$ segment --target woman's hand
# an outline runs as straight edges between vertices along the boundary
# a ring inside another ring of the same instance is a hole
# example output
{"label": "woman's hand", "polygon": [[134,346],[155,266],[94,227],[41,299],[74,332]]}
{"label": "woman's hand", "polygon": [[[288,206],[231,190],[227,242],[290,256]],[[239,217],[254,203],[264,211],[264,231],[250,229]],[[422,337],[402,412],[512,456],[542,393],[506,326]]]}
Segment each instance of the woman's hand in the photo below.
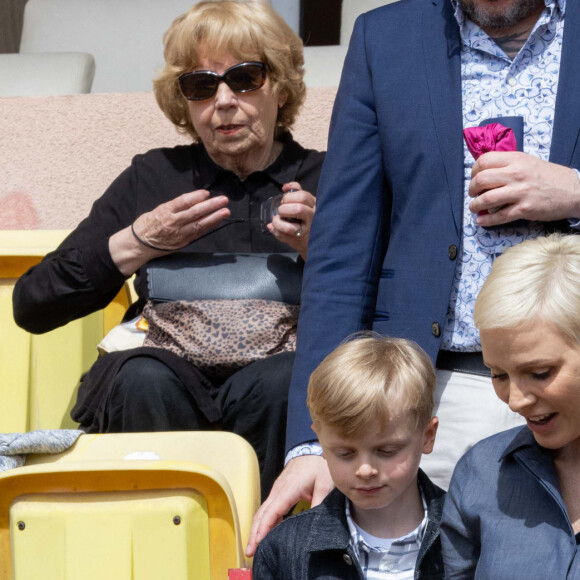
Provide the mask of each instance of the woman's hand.
{"label": "woman's hand", "polygon": [[[315,212],[316,200],[314,196],[308,192],[303,190],[298,182],[285,183],[282,189],[285,193],[278,210],[278,215],[274,216],[272,222],[267,226],[269,231],[279,240],[295,250],[306,260],[307,254],[307,248],[311,224]],[[291,219],[300,221],[287,221]]]}
{"label": "woman's hand", "polygon": [[153,258],[173,252],[187,245],[213,229],[224,219],[230,217],[230,212],[227,208],[228,198],[224,196],[209,198],[210,193],[206,190],[198,190],[193,192],[183,194],[168,202],[159,205],[153,210],[138,217],[132,225],[114,234],[109,240],[109,248],[113,261],[124,275],[129,276],[144,264]]}

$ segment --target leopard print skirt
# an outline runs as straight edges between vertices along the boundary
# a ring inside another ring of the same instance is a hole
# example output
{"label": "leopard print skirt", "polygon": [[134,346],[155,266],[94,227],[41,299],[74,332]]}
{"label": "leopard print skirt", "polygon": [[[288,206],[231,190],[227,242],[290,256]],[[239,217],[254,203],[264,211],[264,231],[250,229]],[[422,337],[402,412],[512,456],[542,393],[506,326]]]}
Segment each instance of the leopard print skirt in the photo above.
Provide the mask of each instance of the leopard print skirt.
{"label": "leopard print skirt", "polygon": [[294,351],[296,344],[296,332],[299,306],[275,301],[248,299],[244,300],[211,300],[159,302],[148,301],[143,312],[149,326],[143,347],[147,346],[167,349],[189,361],[210,378],[224,379],[252,362],[283,352]]}

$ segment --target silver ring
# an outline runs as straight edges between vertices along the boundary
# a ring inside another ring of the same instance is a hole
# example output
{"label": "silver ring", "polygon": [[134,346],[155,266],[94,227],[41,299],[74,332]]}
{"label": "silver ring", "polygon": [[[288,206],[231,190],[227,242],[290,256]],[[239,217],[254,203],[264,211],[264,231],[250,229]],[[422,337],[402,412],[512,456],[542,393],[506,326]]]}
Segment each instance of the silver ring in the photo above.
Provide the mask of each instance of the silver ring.
{"label": "silver ring", "polygon": [[297,230],[295,234],[297,238],[298,237],[301,237],[303,233],[302,229],[302,225],[301,225],[298,230]]}

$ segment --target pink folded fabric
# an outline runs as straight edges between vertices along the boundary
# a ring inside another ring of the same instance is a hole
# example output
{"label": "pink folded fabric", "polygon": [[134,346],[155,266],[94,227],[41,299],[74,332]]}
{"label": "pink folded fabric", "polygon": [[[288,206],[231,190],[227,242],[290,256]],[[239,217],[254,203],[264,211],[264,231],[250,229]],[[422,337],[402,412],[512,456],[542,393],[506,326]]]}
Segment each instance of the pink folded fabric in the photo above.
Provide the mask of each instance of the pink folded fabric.
{"label": "pink folded fabric", "polygon": [[493,123],[480,127],[472,127],[464,129],[463,133],[468,148],[473,157],[477,160],[479,156],[487,152],[494,151],[517,151],[517,146],[516,139],[513,130],[498,123]]}
{"label": "pink folded fabric", "polygon": [[[493,123],[483,126],[466,128],[463,132],[466,143],[469,150],[476,161],[480,155],[492,151],[517,151],[517,145],[516,138],[512,129],[504,126],[499,123]],[[488,210],[482,210],[479,215],[490,213]],[[501,208],[492,208],[491,213]]]}

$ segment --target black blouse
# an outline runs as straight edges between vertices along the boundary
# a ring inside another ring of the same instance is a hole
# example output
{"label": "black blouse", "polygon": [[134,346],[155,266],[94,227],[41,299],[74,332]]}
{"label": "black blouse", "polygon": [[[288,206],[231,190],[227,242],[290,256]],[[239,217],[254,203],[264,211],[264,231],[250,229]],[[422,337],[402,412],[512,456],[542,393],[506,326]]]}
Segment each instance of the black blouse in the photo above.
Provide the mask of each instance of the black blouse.
{"label": "black blouse", "polygon": [[[324,153],[304,149],[287,134],[283,139],[284,148],[274,163],[265,170],[252,173],[244,181],[214,163],[201,144],[151,150],[134,158],[130,167],[123,172],[94,204],[90,213],[54,252],[47,255],[42,262],[25,273],[16,284],[13,296],[14,316],[18,325],[33,333],[43,333],[105,307],[121,289],[126,279],[113,262],[108,246],[110,236],[131,224],[138,216],[184,193],[207,188],[212,196],[228,196],[232,221],[226,222],[179,252],[288,252],[290,248],[262,230],[260,222],[260,208],[263,201],[281,192],[282,184],[297,180],[304,190],[316,195]],[[146,282],[138,270],[135,287],[140,299],[129,314],[133,317],[140,311],[147,296]]]}

